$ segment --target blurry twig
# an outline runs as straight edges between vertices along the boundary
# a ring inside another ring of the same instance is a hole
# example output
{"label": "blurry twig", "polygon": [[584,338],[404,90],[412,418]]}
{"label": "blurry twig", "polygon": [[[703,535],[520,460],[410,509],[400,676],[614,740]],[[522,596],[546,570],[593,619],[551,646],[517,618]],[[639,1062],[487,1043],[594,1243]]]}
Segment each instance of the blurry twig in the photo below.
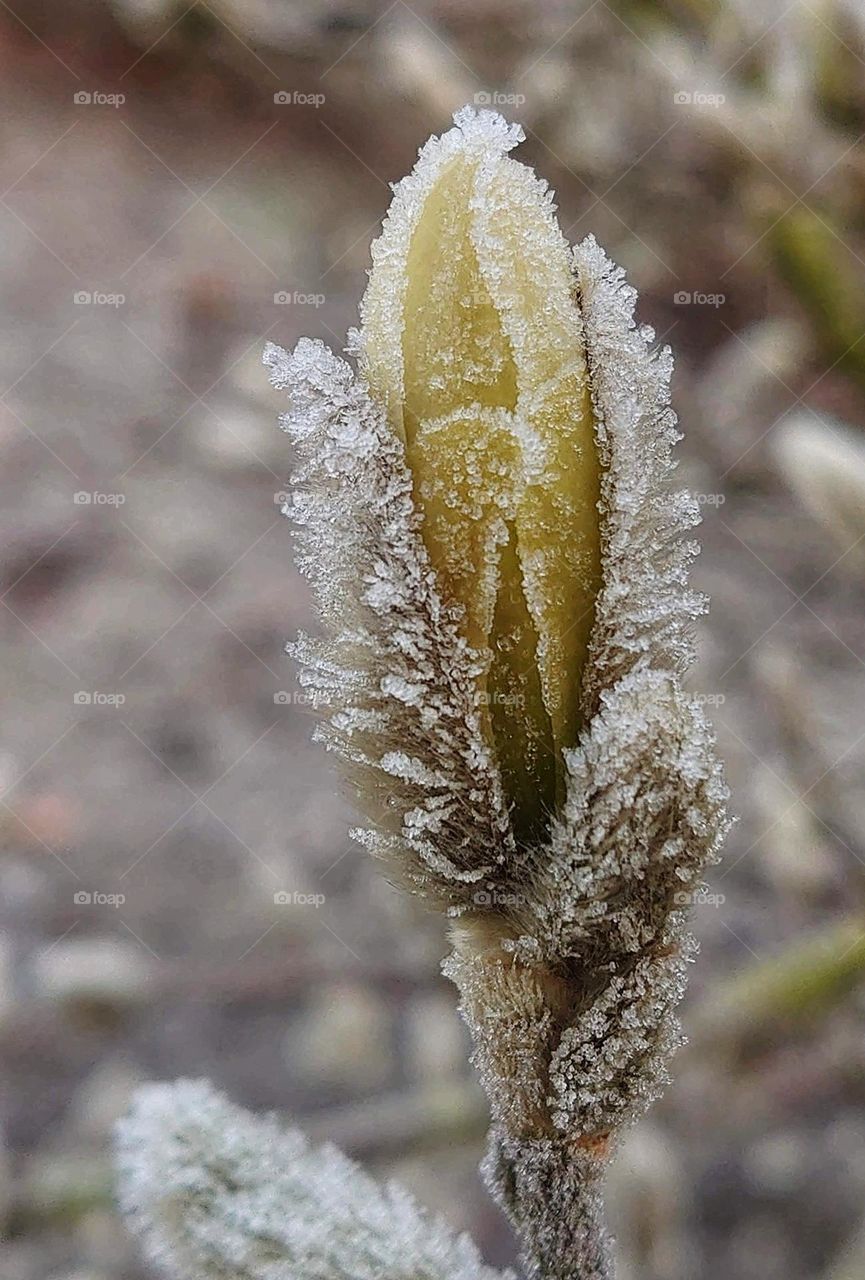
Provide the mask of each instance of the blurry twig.
{"label": "blurry twig", "polygon": [[481,1143],[489,1123],[489,1111],[483,1094],[473,1079],[466,1078],[434,1086],[355,1103],[304,1121],[304,1128],[313,1142],[330,1141],[354,1156],[369,1159],[402,1156],[409,1152],[461,1145],[470,1142]]}
{"label": "blurry twig", "polygon": [[824,1274],[823,1280],[861,1280],[865,1272],[865,1224],[863,1224],[853,1238],[843,1249],[841,1256],[837,1258]]}
{"label": "blurry twig", "polygon": [[415,964],[405,960],[399,968],[387,963],[346,964],[340,959],[327,959],[298,950],[286,957],[265,956],[263,960],[197,968],[186,963],[166,970],[160,982],[159,994],[169,999],[192,996],[197,1000],[211,1000],[221,1003],[249,1003],[278,1001],[300,994],[306,996],[315,987],[335,980],[360,983],[396,999],[403,999],[424,988],[435,987],[449,991],[449,986],[435,967],[421,959]]}
{"label": "blurry twig", "polygon": [[[819,730],[820,719],[817,708],[807,690],[803,689],[800,667],[793,654],[777,649],[758,658],[759,684],[772,697],[778,724],[786,738],[790,754],[802,780],[803,793],[799,798],[800,803],[807,796],[807,807],[825,829],[833,834],[861,866],[863,859],[860,836],[863,812],[857,789],[845,784],[838,768],[853,749],[849,747],[839,754],[829,750]],[[836,514],[839,518],[842,504],[840,486]],[[861,874],[854,883],[862,883]],[[812,463],[812,476],[817,473]]]}
{"label": "blurry twig", "polygon": [[696,393],[702,419],[712,428],[703,432],[701,446],[716,456],[718,469],[725,475],[734,469],[741,473],[743,466],[757,470],[766,463],[761,449],[755,447],[755,423],[770,423],[777,415],[779,384],[790,391],[812,343],[807,324],[785,317],[772,317],[749,324],[740,332],[729,331],[728,337],[713,352],[700,372]]}
{"label": "blurry twig", "polygon": [[865,386],[865,306],[863,302],[862,281],[865,264],[843,241],[844,228],[834,228],[834,216],[828,209],[817,214],[801,205],[787,213],[772,227],[768,238],[775,261],[809,315],[826,358]]}
{"label": "blurry twig", "polygon": [[785,418],[774,438],[774,454],[783,475],[801,504],[828,532],[837,546],[840,558],[830,567],[843,566],[843,570],[858,575],[865,560],[865,446],[861,431],[809,410],[794,413]]}
{"label": "blurry twig", "polygon": [[14,1185],[7,1223],[10,1237],[23,1234],[35,1228],[50,1226],[68,1226],[95,1209],[109,1206],[113,1198],[113,1177],[109,1158],[100,1155],[84,1156],[78,1153],[73,1156],[53,1156],[47,1159],[33,1161],[25,1176]]}
{"label": "blurry twig", "polygon": [[734,1056],[778,1033],[779,1028],[792,1030],[829,1011],[865,977],[865,916],[856,915],[796,941],[778,955],[750,966],[711,993],[690,1024],[692,1052],[703,1053],[720,1049]]}

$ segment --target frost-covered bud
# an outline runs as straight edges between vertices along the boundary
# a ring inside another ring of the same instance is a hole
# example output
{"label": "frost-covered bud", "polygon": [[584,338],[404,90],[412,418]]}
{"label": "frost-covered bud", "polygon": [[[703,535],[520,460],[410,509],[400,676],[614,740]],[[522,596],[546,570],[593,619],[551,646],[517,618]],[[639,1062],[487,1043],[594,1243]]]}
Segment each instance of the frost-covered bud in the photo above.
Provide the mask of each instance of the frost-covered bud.
{"label": "frost-covered bud", "polygon": [[574,746],[580,721],[580,686],[600,583],[599,472],[582,324],[568,251],[546,184],[507,154],[525,135],[496,116],[464,111],[456,115],[457,129],[427,144],[413,173],[399,185],[379,239],[373,246],[373,267],[361,311],[362,369],[404,446],[426,543],[444,603],[458,603],[462,612],[460,627],[480,660],[478,684],[485,728],[491,737],[516,838],[525,841],[541,839],[564,792],[563,749]]}
{"label": "frost-covered bud", "polygon": [[272,1117],[256,1117],[231,1103],[204,1081],[182,1080],[170,1085],[147,1085],[137,1091],[131,1111],[116,1129],[120,1205],[151,1260],[172,1280],[374,1280],[515,1280],[512,1272],[500,1273],[484,1265],[469,1238],[454,1236],[441,1221],[421,1211],[411,1197],[397,1185],[381,1186],[333,1147],[311,1148],[304,1137]]}
{"label": "frost-covered bud", "polygon": [[[590,236],[568,254],[546,186],[508,154],[523,133],[494,113],[463,109],[454,129],[425,143],[413,172],[396,187],[351,345],[359,372],[319,343],[303,340],[291,355],[269,345],[264,358],[291,402],[283,421],[300,459],[291,506],[301,565],[314,587],[325,634],[291,646],[322,719],[318,735],[342,757],[369,824],[358,836],[400,882],[453,917],[454,950],[446,969],[458,986],[493,1115],[489,1177],[525,1241],[529,1276],[605,1275],[608,1248],[596,1229],[598,1174],[617,1132],[655,1097],[679,1035],[675,1015],[690,949],[685,908],[726,833],[726,792],[710,729],[680,681],[692,658],[692,626],[706,602],[687,585],[699,508],[689,494],[672,488],[677,421],[668,401],[673,358],[634,317],[635,292]],[[571,1192],[540,1221],[547,1187],[560,1184]]]}

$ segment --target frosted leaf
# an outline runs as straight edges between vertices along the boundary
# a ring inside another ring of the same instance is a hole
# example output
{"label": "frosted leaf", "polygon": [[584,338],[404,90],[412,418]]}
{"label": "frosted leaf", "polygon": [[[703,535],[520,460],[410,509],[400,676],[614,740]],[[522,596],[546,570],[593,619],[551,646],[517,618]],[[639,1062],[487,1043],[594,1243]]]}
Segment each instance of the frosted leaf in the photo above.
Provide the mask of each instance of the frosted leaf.
{"label": "frosted leaf", "polygon": [[455,951],[444,968],[460,989],[462,1010],[472,1032],[475,1062],[490,1098],[495,1122],[504,1135],[559,1130],[566,1139],[607,1138],[647,1108],[665,1082],[667,1063],[681,1039],[674,1011],[684,990],[684,964],[691,950],[684,928],[688,906],[707,864],[713,862],[726,829],[726,791],[710,733],[698,706],[681,691],[674,673],[637,668],[604,694],[578,748],[568,754],[568,798],[547,846],[525,869],[520,891],[510,900],[499,899],[503,920],[497,935],[485,922],[464,918],[455,934]]}
{"label": "frosted leaf", "polygon": [[563,1033],[550,1062],[550,1106],[554,1125],[565,1133],[609,1135],[640,1114],[659,1096],[668,1081],[668,1061],[683,1040],[675,1009],[685,989],[685,965],[691,946],[686,942],[684,956],[677,949],[666,955],[640,957],[632,967],[614,976],[603,991]]}
{"label": "frosted leaf", "polygon": [[480,725],[476,684],[477,660],[459,631],[457,611],[443,605],[418,524],[403,447],[350,367],[320,343],[303,339],[292,356],[269,344],[265,356],[276,384],[290,391],[291,407],[282,422],[295,444],[298,461],[289,513],[295,525],[298,563],[313,585],[326,633],[322,640],[302,636],[289,648],[301,665],[301,679],[317,710],[326,714],[318,736],[343,757],[374,826],[364,841],[412,890],[445,907],[460,908],[470,901],[466,886],[490,870],[490,853],[509,845],[509,827],[497,772]]}
{"label": "frosted leaf", "polygon": [[725,807],[728,793],[713,748],[713,738],[697,703],[682,692],[673,674],[645,669],[635,670],[601,695],[600,704],[578,748],[567,754],[568,792],[565,808],[552,833],[548,864],[539,867],[525,905],[521,928],[539,938],[550,962],[565,960],[590,972],[602,964],[665,943],[670,918],[681,911],[707,865],[715,861],[726,828]]}
{"label": "frosted leaf", "polygon": [[650,333],[635,326],[636,291],[626,284],[623,270],[610,261],[590,235],[572,251],[585,329],[596,434],[603,467],[601,484],[602,540],[602,581],[583,684],[583,707],[589,716],[597,709],[601,691],[639,664],[683,672],[692,660],[692,622],[707,607],[704,597],[688,588],[686,575],[699,545],[683,536],[700,521],[698,504],[689,494],[670,488],[675,464],[670,450],[680,437],[669,401],[672,358],[668,348],[652,351]]}
{"label": "frosted leaf", "polygon": [[231,1103],[204,1081],[149,1085],[138,1089],[130,1113],[118,1125],[116,1143],[120,1205],[151,1261],[172,1280],[371,1280],[516,1280],[511,1272],[500,1273],[484,1265],[473,1243],[465,1235],[455,1236],[440,1219],[427,1214],[396,1184],[381,1186],[332,1146],[310,1147],[303,1135],[270,1116],[256,1117]]}

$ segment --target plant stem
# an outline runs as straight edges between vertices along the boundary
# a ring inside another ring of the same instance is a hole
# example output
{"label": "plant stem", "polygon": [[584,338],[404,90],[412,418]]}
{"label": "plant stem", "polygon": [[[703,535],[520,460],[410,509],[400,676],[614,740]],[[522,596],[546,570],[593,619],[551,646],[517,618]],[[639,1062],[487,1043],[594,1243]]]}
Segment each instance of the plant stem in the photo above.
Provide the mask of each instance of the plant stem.
{"label": "plant stem", "polygon": [[506,1213],[522,1244],[521,1259],[527,1280],[613,1280],[612,1242],[605,1227],[603,1216],[602,1182],[607,1155],[578,1148],[556,1136],[515,1140],[492,1131],[489,1150],[482,1169],[489,1189]]}

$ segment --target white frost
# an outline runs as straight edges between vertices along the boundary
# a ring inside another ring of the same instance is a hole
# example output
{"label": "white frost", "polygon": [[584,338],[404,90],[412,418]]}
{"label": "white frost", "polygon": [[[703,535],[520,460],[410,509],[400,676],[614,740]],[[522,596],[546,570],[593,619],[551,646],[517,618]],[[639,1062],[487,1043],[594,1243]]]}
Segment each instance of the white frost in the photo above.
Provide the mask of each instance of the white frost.
{"label": "white frost", "polygon": [[116,1129],[120,1204],[151,1260],[174,1280],[383,1280],[514,1280],[512,1272],[501,1273],[485,1266],[468,1236],[455,1236],[441,1220],[423,1212],[405,1190],[394,1184],[381,1186],[332,1146],[313,1148],[297,1130],[289,1129],[272,1116],[256,1117],[231,1103],[206,1082],[182,1080],[170,1085],[154,1084],[138,1089],[131,1111]]}

